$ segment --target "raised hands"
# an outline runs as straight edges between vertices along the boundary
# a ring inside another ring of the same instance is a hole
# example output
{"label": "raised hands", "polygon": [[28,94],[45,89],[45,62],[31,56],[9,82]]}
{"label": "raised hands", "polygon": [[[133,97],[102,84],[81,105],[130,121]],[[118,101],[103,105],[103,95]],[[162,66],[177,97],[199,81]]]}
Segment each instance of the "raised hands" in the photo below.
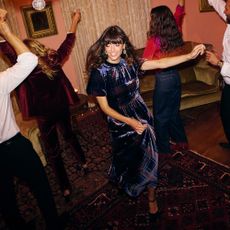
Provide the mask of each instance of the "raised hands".
{"label": "raised hands", "polygon": [[185,0],[178,0],[178,5],[183,6],[185,5]]}
{"label": "raised hands", "polygon": [[5,21],[0,21],[0,33],[3,37],[7,38],[5,37],[11,33],[11,31],[8,25]]}
{"label": "raised hands", "polygon": [[80,9],[76,9],[72,14],[72,22],[70,28],[70,32],[72,33],[76,33],[78,23],[80,22],[81,18],[81,14]]}
{"label": "raised hands", "polygon": [[1,9],[0,7],[0,22],[2,22],[6,20],[7,11],[5,9]]}
{"label": "raised hands", "polygon": [[80,9],[76,9],[72,14],[72,21],[77,22],[75,23],[79,23],[81,19],[81,14]]}

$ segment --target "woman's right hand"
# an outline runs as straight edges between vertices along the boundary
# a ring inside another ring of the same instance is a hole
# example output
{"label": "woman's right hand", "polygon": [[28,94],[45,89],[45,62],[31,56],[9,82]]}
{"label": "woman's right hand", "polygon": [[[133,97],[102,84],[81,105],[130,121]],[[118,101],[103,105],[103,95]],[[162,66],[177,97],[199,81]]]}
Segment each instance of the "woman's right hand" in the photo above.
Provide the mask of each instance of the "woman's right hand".
{"label": "woman's right hand", "polygon": [[128,123],[129,127],[130,125],[140,136],[147,127],[147,124],[143,124],[139,121],[134,118],[130,118]]}
{"label": "woman's right hand", "polygon": [[4,9],[0,8],[0,22],[2,22],[6,20],[7,11]]}
{"label": "woman's right hand", "polygon": [[0,34],[4,37],[12,33],[11,32],[11,31],[8,25],[5,21],[0,21]]}

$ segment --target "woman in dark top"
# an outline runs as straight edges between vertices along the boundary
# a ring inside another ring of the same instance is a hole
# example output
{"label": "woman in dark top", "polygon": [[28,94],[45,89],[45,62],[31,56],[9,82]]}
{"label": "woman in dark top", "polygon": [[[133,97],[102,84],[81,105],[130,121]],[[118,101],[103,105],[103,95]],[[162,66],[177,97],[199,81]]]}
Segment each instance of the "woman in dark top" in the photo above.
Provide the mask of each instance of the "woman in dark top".
{"label": "woman in dark top", "polygon": [[[70,146],[78,159],[81,163],[81,166],[86,169],[87,166],[85,156],[80,145],[78,140],[72,130],[70,116],[69,105],[72,104],[77,103],[78,98],[71,84],[62,69],[63,63],[70,53],[75,41],[75,35],[77,27],[81,17],[79,9],[77,10],[72,17],[72,23],[69,32],[57,51],[47,48],[42,44],[36,40],[28,39],[24,40],[24,42],[32,52],[39,57],[38,64],[36,68],[22,84],[16,89],[22,114],[24,118],[29,118],[33,117],[37,120],[42,140],[46,148],[46,152],[48,159],[58,179],[64,197],[68,200],[71,192],[71,186],[63,163],[57,129],[59,129],[64,139]],[[1,43],[1,49],[8,57],[12,64],[16,62],[16,56],[14,50],[7,44]]]}
{"label": "woman in dark top", "polygon": [[87,55],[86,64],[86,69],[89,75],[89,81],[87,87],[87,93],[91,95],[95,96],[102,110],[107,115],[109,130],[111,135],[113,151],[113,158],[109,173],[110,180],[118,184],[129,195],[133,197],[137,196],[146,188],[148,188],[149,208],[150,215],[154,220],[158,215],[158,208],[155,195],[155,189],[157,185],[157,177],[158,157],[153,124],[153,118],[142,98],[139,91],[139,76],[143,70],[159,68],[165,68],[194,58],[205,50],[203,45],[196,46],[190,54],[154,61],[149,61],[139,60],[135,55],[134,48],[124,31],[119,26],[111,26],[104,31],[101,36],[90,48]]}

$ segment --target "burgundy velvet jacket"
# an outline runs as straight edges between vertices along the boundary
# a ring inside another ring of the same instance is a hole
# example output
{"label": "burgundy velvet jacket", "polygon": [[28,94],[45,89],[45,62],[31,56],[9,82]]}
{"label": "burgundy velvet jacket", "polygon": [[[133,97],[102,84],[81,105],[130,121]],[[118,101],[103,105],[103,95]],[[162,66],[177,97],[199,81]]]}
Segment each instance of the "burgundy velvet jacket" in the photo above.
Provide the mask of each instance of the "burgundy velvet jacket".
{"label": "burgundy velvet jacket", "polygon": [[[33,117],[52,117],[64,110],[68,109],[70,104],[74,104],[78,101],[78,97],[73,88],[71,84],[61,67],[58,70],[58,71],[52,80],[47,77],[41,70],[38,65],[31,74],[18,86],[16,90],[18,98],[19,106],[22,113],[24,120]],[[66,38],[60,46],[57,51],[59,63],[63,63],[64,61],[69,55],[75,41],[75,34],[69,33]],[[0,48],[4,54],[8,57],[9,60],[13,65],[16,61],[17,55],[11,46],[6,42],[2,42],[4,43],[0,43]]]}

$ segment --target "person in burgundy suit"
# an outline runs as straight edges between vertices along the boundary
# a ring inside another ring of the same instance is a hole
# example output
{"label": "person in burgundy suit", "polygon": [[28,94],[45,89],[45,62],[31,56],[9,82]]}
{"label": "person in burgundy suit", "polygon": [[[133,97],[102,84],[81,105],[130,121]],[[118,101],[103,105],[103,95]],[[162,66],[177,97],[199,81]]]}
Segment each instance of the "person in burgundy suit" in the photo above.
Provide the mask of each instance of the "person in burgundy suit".
{"label": "person in burgundy suit", "polygon": [[[78,103],[78,98],[70,82],[62,69],[62,65],[70,53],[75,41],[75,35],[79,21],[80,23],[81,16],[80,11],[78,10],[73,13],[70,30],[65,39],[57,50],[54,50],[46,47],[37,40],[29,39],[25,39],[24,42],[32,53],[36,54],[39,58],[37,67],[35,69],[29,76],[16,90],[18,97],[21,111],[24,118],[36,118],[40,131],[42,140],[45,146],[48,160],[52,167],[57,177],[61,189],[66,200],[69,200],[71,192],[71,186],[66,172],[61,154],[61,150],[58,135],[58,128],[63,136],[64,140],[69,144],[78,159],[77,159],[81,167],[86,170],[87,167],[85,155],[78,140],[72,130],[71,123],[71,118],[69,108],[70,104]],[[1,48],[3,52],[9,59],[13,65],[16,61],[17,56],[11,46],[7,43],[2,43]]]}

